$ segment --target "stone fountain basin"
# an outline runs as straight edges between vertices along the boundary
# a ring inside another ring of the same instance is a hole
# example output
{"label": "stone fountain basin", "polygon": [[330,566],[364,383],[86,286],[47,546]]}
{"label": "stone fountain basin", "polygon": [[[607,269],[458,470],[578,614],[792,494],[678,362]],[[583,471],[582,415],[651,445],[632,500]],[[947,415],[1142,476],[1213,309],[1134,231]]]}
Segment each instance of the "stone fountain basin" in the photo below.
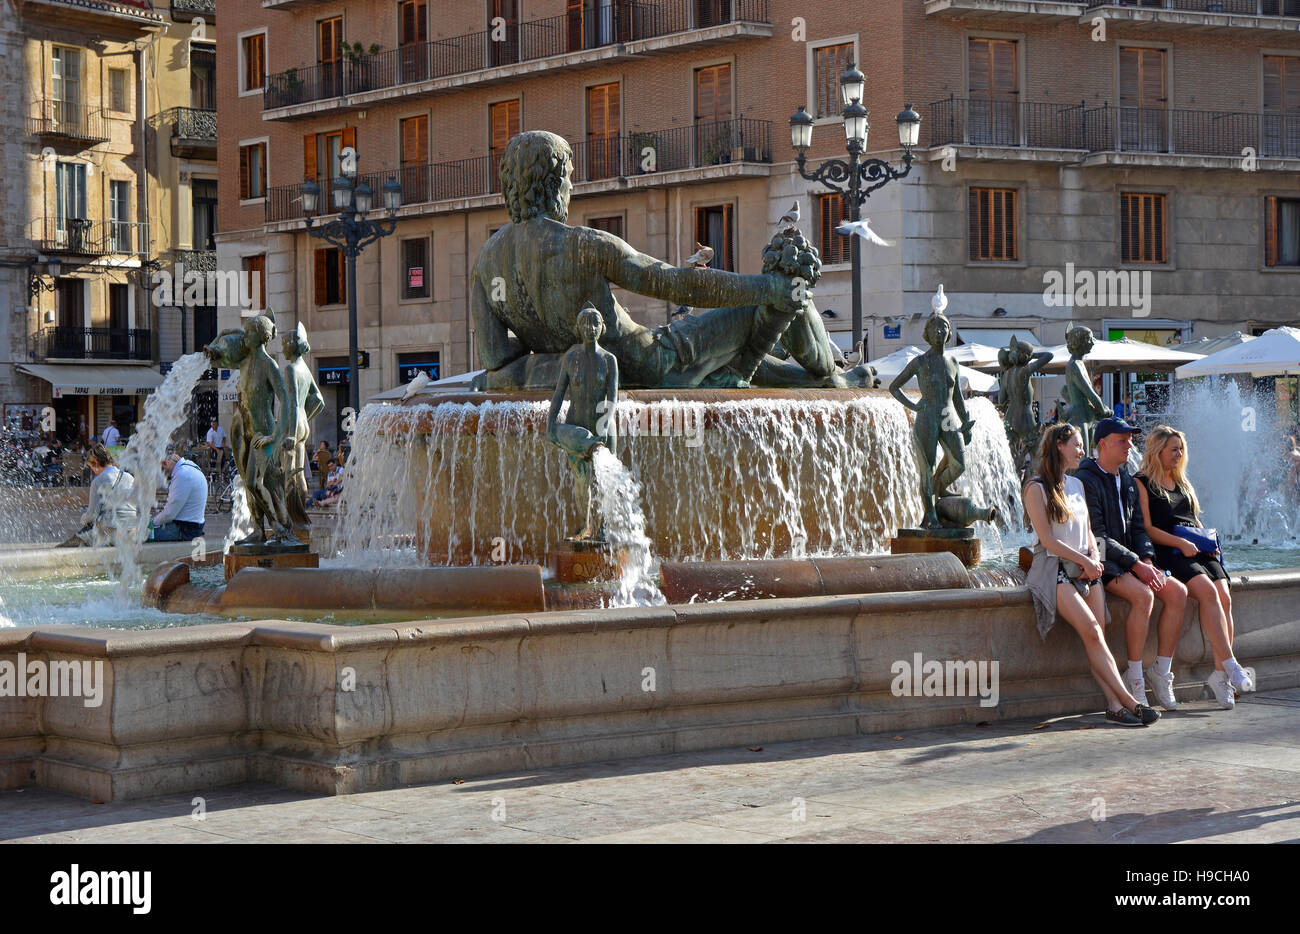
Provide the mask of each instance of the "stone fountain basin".
{"label": "stone fountain basin", "polygon": [[[1075,633],[1061,623],[1040,641],[1028,591],[1013,587],[774,599],[576,612],[515,612],[479,618],[345,627],[267,620],[141,632],[60,627],[0,629],[0,661],[101,663],[105,694],[95,708],[76,696],[0,696],[0,788],[36,784],[103,801],[188,791],[251,780],[270,781],[308,792],[340,794],[580,762],[955,724],[1100,711],[1102,701]],[[1233,579],[1237,656],[1256,669],[1260,693],[1300,685],[1300,568],[1247,573]],[[896,691],[896,662],[912,663],[919,653],[925,660],[998,661],[998,705],[982,707],[978,696],[910,696]],[[1213,661],[1191,607],[1174,658],[1181,699],[1202,698]],[[1123,626],[1111,626],[1111,648],[1123,652]],[[1121,619],[1126,606],[1115,600],[1110,612]],[[1154,625],[1145,657],[1154,656]]]}

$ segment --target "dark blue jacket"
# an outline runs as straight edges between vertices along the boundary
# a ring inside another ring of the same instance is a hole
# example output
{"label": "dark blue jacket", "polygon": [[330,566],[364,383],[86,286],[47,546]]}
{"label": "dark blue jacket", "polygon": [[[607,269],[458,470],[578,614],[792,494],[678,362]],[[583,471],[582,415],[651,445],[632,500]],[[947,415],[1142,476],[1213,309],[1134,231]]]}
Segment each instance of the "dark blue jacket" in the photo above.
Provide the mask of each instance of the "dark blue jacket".
{"label": "dark blue jacket", "polygon": [[1118,497],[1113,475],[1106,473],[1092,457],[1084,459],[1074,474],[1083,484],[1093,533],[1102,547],[1105,577],[1118,576],[1128,571],[1139,559],[1155,557],[1155,548],[1145,530],[1136,482],[1122,465],[1119,469],[1120,489]]}

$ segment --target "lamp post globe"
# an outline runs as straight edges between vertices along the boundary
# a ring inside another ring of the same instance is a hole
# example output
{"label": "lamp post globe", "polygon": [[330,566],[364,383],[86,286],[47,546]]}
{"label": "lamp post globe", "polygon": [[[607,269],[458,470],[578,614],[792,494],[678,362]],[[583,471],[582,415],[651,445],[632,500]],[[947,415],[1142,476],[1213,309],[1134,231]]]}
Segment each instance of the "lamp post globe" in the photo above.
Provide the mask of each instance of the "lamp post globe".
{"label": "lamp post globe", "polygon": [[790,117],[789,122],[791,133],[792,146],[801,156],[810,147],[811,143],[814,121],[811,115],[807,113],[805,105],[800,105],[795,113]]}

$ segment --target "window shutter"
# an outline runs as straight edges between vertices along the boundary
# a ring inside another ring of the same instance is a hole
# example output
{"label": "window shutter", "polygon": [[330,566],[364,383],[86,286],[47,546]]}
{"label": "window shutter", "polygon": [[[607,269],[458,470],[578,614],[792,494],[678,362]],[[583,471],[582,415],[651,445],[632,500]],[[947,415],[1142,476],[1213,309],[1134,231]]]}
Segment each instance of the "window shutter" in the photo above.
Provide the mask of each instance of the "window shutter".
{"label": "window shutter", "polygon": [[1265,56],[1263,60],[1263,109],[1268,110],[1277,110],[1282,108],[1283,91],[1282,57],[1278,56]]}
{"label": "window shutter", "polygon": [[250,196],[250,186],[248,156],[249,154],[248,147],[240,147],[239,152],[239,191],[241,200],[247,200]]}
{"label": "window shutter", "polygon": [[995,40],[990,44],[991,62],[990,85],[995,95],[1015,94],[1018,89],[1017,52],[1016,42],[1009,40]]}
{"label": "window shutter", "polygon": [[1139,54],[1140,50],[1132,48],[1121,48],[1120,53],[1120,106],[1137,106],[1139,97]]}
{"label": "window shutter", "polygon": [[1278,262],[1278,211],[1277,198],[1269,195],[1265,200],[1265,247],[1266,255],[1265,262],[1267,266],[1276,266]]}
{"label": "window shutter", "polygon": [[567,0],[566,11],[568,30],[568,51],[577,51],[584,48],[584,0]]}
{"label": "window shutter", "polygon": [[347,302],[348,296],[347,268],[342,250],[336,248],[333,252],[336,254],[337,270],[337,294],[339,302]]}
{"label": "window shutter", "polygon": [[342,131],[342,147],[352,147],[355,151],[356,145],[356,127],[345,127]]}
{"label": "window shutter", "polygon": [[724,241],[726,257],[724,269],[734,271],[735,267],[733,261],[733,205],[729,203],[723,206],[724,234]]}
{"label": "window shutter", "polygon": [[990,65],[990,40],[971,38],[968,45],[968,78],[969,90],[972,96],[983,95],[991,90]]}
{"label": "window shutter", "polygon": [[327,248],[315,249],[314,288],[314,303],[318,306],[326,305],[327,258],[326,260]]}
{"label": "window shutter", "polygon": [[318,175],[317,158],[317,134],[311,133],[304,135],[304,179],[316,181]]}
{"label": "window shutter", "polygon": [[1146,107],[1162,107],[1165,102],[1165,84],[1164,51],[1159,49],[1141,49],[1141,87],[1142,105]]}

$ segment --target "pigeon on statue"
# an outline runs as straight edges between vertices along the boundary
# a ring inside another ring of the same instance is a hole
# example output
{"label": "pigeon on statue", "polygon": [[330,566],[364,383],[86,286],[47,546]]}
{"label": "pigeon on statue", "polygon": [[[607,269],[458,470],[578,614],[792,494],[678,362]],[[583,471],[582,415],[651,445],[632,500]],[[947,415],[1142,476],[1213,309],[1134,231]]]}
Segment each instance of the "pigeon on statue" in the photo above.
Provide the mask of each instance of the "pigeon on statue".
{"label": "pigeon on statue", "polygon": [[800,218],[800,209],[799,202],[795,201],[790,208],[778,221],[778,226],[783,228],[796,227],[797,223]]}
{"label": "pigeon on statue", "polygon": [[715,254],[715,250],[711,247],[696,242],[696,250],[691,256],[687,257],[687,262],[693,266],[698,267],[707,267]]}
{"label": "pigeon on statue", "polygon": [[948,306],[948,299],[944,292],[944,286],[940,284],[931,299],[931,305],[935,314],[942,314]]}
{"label": "pigeon on statue", "polygon": [[842,221],[835,231],[843,236],[858,235],[874,244],[887,247],[892,246],[892,242],[884,240],[869,227],[869,217],[856,222]]}
{"label": "pigeon on statue", "polygon": [[432,381],[426,371],[420,370],[412,379],[408,384],[406,389],[402,397],[402,401],[405,402],[424,389]]}

